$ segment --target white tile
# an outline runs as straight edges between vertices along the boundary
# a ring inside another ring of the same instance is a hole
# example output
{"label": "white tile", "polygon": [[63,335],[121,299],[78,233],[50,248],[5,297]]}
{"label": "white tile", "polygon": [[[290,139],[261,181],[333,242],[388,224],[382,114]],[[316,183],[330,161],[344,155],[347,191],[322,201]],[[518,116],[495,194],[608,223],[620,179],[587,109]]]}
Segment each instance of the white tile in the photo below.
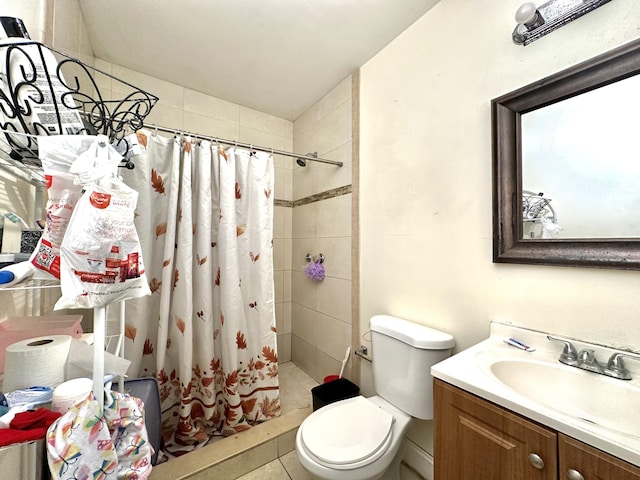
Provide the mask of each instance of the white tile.
{"label": "white tile", "polygon": [[325,257],[323,265],[325,269],[325,275],[329,277],[342,278],[340,279],[351,280],[351,243],[352,238],[350,237],[321,237],[316,240],[315,244],[317,251],[323,253]]}
{"label": "white tile", "polygon": [[318,283],[317,294],[317,310],[320,312],[348,323],[351,323],[351,281],[328,277]]}
{"label": "white tile", "polygon": [[186,111],[230,122],[239,125],[240,121],[240,106],[231,102],[209,95],[189,89],[184,89],[184,109]]}
{"label": "white tile", "polygon": [[291,151],[293,147],[292,139],[276,135],[240,124],[240,135],[239,140],[244,143],[254,144],[254,145],[267,148],[272,148],[276,150]]}
{"label": "white tile", "polygon": [[293,451],[281,457],[280,456],[280,461],[286,470],[291,480],[313,480],[313,478],[309,472],[305,470],[298,460],[296,452]]}
{"label": "white tile", "polygon": [[[274,153],[274,166],[288,170],[292,170],[295,165],[295,158],[287,155],[280,155]],[[292,150],[294,149],[289,149]]]}
{"label": "white tile", "polygon": [[106,74],[111,74],[111,63],[105,61],[97,58],[94,61],[94,67],[101,72],[105,72],[104,74],[98,72],[94,73],[94,78],[98,87],[101,92],[104,90],[112,90],[112,81],[116,81]]}
{"label": "white tile", "polygon": [[306,277],[303,272],[292,271],[291,277],[292,279],[292,302],[314,309],[315,309],[317,304],[317,291],[316,282]]}
{"label": "white tile", "polygon": [[317,346],[318,350],[323,352],[335,359],[341,361],[344,357],[346,349],[351,343],[351,325],[327,315],[318,313],[317,318]]}
{"label": "white tile", "polygon": [[318,152],[318,156],[322,156],[321,153],[326,150],[322,150],[319,139],[319,134],[317,129],[313,128],[294,136],[293,143],[293,148],[295,152]]}
{"label": "white tile", "polygon": [[242,476],[238,477],[238,480],[287,480],[290,478],[280,461],[276,459]]}
{"label": "white tile", "polygon": [[278,455],[281,461],[283,460],[280,458],[286,455],[295,450],[295,443],[297,430],[292,430],[283,434],[278,437]]}
{"label": "white tile", "polygon": [[[316,350],[316,375],[317,381],[322,382],[325,377],[329,375],[338,375],[341,367],[341,360],[339,361],[319,350]],[[345,371],[343,375],[345,378],[349,378],[350,368],[345,367]]]}
{"label": "white tile", "polygon": [[79,44],[78,49],[81,54],[94,58],[92,45],[90,40],[89,33],[84,22],[83,17],[78,5],[79,19]]}
{"label": "white tile", "polygon": [[309,343],[313,345],[317,344],[318,315],[316,311],[307,307],[294,303],[292,305],[292,334],[297,336]]}
{"label": "white tile", "polygon": [[184,112],[184,125],[183,129],[189,132],[199,134],[208,137],[217,137],[226,140],[236,140],[238,137],[238,124],[233,122],[185,111]]}
{"label": "white tile", "polygon": [[240,117],[241,125],[266,132],[275,135],[292,139],[293,137],[293,122],[288,120],[255,110],[246,107],[240,106]]}
{"label": "white tile", "polygon": [[293,200],[292,191],[292,171],[287,169],[281,168],[276,166],[274,169],[275,179],[275,189],[274,191],[275,199],[282,200]]}
{"label": "white tile", "polygon": [[79,51],[80,31],[80,25],[82,18],[77,1],[73,0],[56,0],[54,7],[53,47],[61,51],[74,55]]}
{"label": "white tile", "polygon": [[351,209],[352,195],[348,194],[321,201],[317,203],[317,237],[344,237],[351,236],[352,222]]}
{"label": "white tile", "polygon": [[308,162],[306,167],[302,167],[296,166],[293,171],[293,200],[299,200],[321,192],[318,189],[318,175],[322,169],[326,169],[328,167],[323,164]]}
{"label": "white tile", "polygon": [[294,137],[315,127],[318,121],[336,109],[345,102],[351,102],[351,89],[352,83],[351,74],[335,87],[326,95],[295,120],[294,125]]}
{"label": "white tile", "polygon": [[287,207],[274,206],[273,230],[273,235],[274,239],[280,239],[284,238],[284,211]]}
{"label": "white tile", "polygon": [[[184,107],[184,87],[140,73],[118,65],[112,64],[112,74],[117,78],[125,81],[159,97],[162,103],[182,110]],[[114,82],[113,90],[121,92],[129,92],[131,88],[118,82]]]}
{"label": "white tile", "polygon": [[[317,235],[317,204],[313,203],[293,208],[292,226],[293,224],[292,233],[294,239],[303,238],[315,238]],[[331,235],[335,237],[340,235]]]}
{"label": "white tile", "polygon": [[284,250],[283,239],[273,238],[273,266],[274,270],[284,270],[284,260],[283,256],[284,254]]}
{"label": "white tile", "polygon": [[275,303],[274,307],[276,322],[276,328],[278,337],[284,333],[284,316],[283,318],[284,310],[284,303]]}
{"label": "white tile", "polygon": [[287,301],[282,304],[283,306],[283,331],[280,333],[286,334],[290,334],[292,329],[292,302]]}
{"label": "white tile", "polygon": [[274,279],[275,301],[277,303],[282,303],[284,300],[284,293],[283,289],[284,285],[283,281],[284,275],[283,271],[274,271]]}
{"label": "white tile", "polygon": [[277,337],[278,358],[278,362],[291,362],[291,334],[286,334],[280,335],[280,333]]}
{"label": "white tile", "polygon": [[283,238],[283,270],[292,270],[292,256],[293,246],[292,248],[293,240],[290,238]]}
{"label": "white tile", "polygon": [[314,129],[317,132],[315,138],[318,144],[317,146],[318,154],[330,151],[350,141],[352,137],[351,132],[352,119],[351,114],[351,102],[346,102],[337,109],[319,121]]}
{"label": "white tile", "polygon": [[[184,113],[182,109],[174,107],[164,103],[158,102],[153,108],[145,120],[147,123],[160,126],[179,130],[184,129]],[[113,95],[117,98],[120,93],[114,91]],[[162,133],[160,135],[167,136],[170,134]]]}
{"label": "white tile", "polygon": [[288,270],[281,272],[283,273],[282,284],[282,302],[291,302],[292,298],[292,271]]}
{"label": "white tile", "polygon": [[303,371],[312,378],[317,381],[316,347],[298,337],[298,336],[292,334],[291,340],[292,354],[292,361]]}
{"label": "white tile", "polygon": [[293,208],[287,208],[285,212],[284,213],[284,233],[283,237],[286,238],[293,238],[292,230],[293,222]]}
{"label": "white tile", "polygon": [[341,161],[344,165],[341,167],[331,165],[323,164],[321,169],[317,169],[316,176],[317,190],[321,192],[333,189],[339,187],[352,184],[352,176],[351,159],[352,153],[351,151],[352,145],[351,141],[339,147],[324,155],[324,158],[337,161]]}
{"label": "white tile", "polygon": [[318,239],[314,238],[306,238],[302,239],[292,239],[292,268],[294,271],[303,272],[308,264],[306,261],[306,255],[310,253],[311,257],[320,253],[318,243]]}

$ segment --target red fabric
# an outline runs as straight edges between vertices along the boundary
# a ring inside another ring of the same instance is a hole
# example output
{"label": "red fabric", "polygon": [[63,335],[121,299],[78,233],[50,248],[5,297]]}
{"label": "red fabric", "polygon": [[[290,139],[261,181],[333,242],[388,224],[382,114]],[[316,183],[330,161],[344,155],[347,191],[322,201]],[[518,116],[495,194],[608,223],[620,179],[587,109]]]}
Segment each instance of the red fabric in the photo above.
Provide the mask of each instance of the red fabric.
{"label": "red fabric", "polygon": [[22,442],[37,440],[45,438],[48,427],[61,415],[44,408],[40,408],[34,411],[29,411],[16,414],[8,429],[0,429],[0,447]]}

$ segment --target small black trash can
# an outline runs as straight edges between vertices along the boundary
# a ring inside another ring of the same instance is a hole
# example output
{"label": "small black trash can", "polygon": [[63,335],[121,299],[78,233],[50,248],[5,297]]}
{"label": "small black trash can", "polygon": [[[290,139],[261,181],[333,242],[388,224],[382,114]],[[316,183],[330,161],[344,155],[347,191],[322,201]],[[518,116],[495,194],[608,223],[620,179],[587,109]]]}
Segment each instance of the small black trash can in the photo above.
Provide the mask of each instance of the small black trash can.
{"label": "small black trash can", "polygon": [[356,397],[359,393],[359,387],[345,378],[339,378],[312,388],[313,407],[313,411],[332,403],[349,398]]}

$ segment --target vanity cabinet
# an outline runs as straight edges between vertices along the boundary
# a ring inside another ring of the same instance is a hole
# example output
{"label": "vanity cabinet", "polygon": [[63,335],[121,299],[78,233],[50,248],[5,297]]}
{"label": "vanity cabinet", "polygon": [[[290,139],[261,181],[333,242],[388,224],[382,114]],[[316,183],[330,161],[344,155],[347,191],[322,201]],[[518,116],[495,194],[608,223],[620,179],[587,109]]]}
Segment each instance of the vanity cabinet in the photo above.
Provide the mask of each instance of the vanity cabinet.
{"label": "vanity cabinet", "polygon": [[578,441],[439,380],[434,379],[435,449],[435,480],[459,480],[463,479],[492,480],[640,480],[639,468]]}
{"label": "vanity cabinet", "polygon": [[558,434],[558,445],[560,480],[581,480],[574,472],[579,472],[585,480],[640,480],[640,468],[637,467],[563,434]]}
{"label": "vanity cabinet", "polygon": [[[495,405],[441,381],[435,379],[434,392],[435,434],[434,444],[435,448],[435,480],[557,480],[557,436],[556,432],[503,409]],[[531,453],[531,462],[528,458]]]}

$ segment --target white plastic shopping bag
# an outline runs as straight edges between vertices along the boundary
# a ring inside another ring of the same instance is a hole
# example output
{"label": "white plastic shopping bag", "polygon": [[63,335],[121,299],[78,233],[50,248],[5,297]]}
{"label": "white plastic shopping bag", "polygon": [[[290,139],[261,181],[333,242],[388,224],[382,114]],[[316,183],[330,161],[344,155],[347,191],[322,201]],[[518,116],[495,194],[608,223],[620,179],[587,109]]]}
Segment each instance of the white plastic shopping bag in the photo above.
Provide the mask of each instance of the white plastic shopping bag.
{"label": "white plastic shopping bag", "polygon": [[114,175],[122,158],[110,145],[103,146],[107,140],[107,136],[59,135],[59,136],[38,136],[39,157],[45,177],[47,192],[45,227],[30,259],[31,263],[36,267],[35,278],[44,279],[60,279],[60,246],[65,235],[68,224],[76,204],[81,195],[83,184],[95,179]]}
{"label": "white plastic shopping bag", "polygon": [[61,262],[61,284],[62,296],[55,305],[55,309],[72,308],[91,308],[105,306],[114,302],[141,297],[151,293],[146,278],[139,239],[134,224],[134,216],[138,194],[117,178],[113,177],[88,184],[76,205],[60,248]]}

